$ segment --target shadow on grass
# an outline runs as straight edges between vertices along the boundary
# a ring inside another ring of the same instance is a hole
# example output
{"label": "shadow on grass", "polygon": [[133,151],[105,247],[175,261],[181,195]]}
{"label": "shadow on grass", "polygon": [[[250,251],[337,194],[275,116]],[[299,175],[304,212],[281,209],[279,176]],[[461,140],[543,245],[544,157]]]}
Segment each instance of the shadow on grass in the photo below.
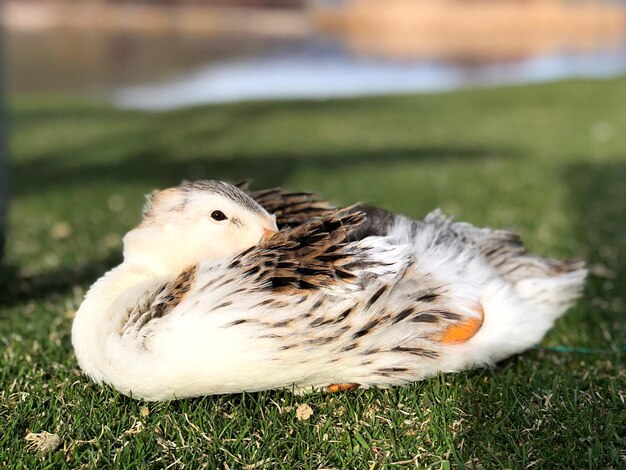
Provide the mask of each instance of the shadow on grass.
{"label": "shadow on grass", "polygon": [[[359,135],[369,131],[355,129],[346,138],[355,140],[349,151],[322,143],[302,145],[290,134],[300,133],[306,138],[311,130],[305,125],[284,128],[290,117],[332,123],[341,131],[341,119],[349,119],[385,106],[385,102],[362,100],[341,102],[287,102],[249,103],[222,107],[194,108],[160,114],[127,113],[85,105],[38,107],[25,107],[13,113],[15,127],[24,135],[35,135],[42,140],[32,151],[31,158],[18,159],[12,163],[11,191],[15,196],[37,194],[56,188],[80,188],[94,184],[119,183],[142,183],[160,187],[178,184],[183,179],[214,179],[239,180],[253,178],[257,187],[280,185],[296,172],[321,169],[331,172],[341,168],[365,165],[392,165],[396,163],[520,157],[518,150],[484,145],[469,146],[449,145],[436,146],[388,145],[374,149],[362,144]],[[264,148],[261,141],[258,147],[247,145],[245,130],[259,128],[267,119],[282,115],[271,136],[254,137],[279,150],[273,152]],[[57,137],[47,131],[48,122],[56,129],[67,129],[68,135]],[[412,113],[419,112],[420,103],[414,103]],[[227,147],[215,146],[216,139]]]}
{"label": "shadow on grass", "polygon": [[[64,294],[75,285],[91,284],[105,272],[121,262],[121,253],[115,253],[104,259],[98,260],[68,269],[62,269],[40,275],[28,276],[19,275],[19,270],[15,265],[0,266],[0,306],[9,307],[23,304],[31,300],[38,300],[51,296]],[[0,308],[0,317],[2,312]]]}
{"label": "shadow on grass", "polygon": [[[125,158],[111,161],[97,161],[90,164],[76,165],[74,161],[55,155],[33,161],[15,162],[12,167],[14,185],[12,191],[16,196],[43,192],[55,188],[87,187],[109,183],[148,183],[162,187],[179,184],[181,180],[218,179],[237,181],[252,178],[258,188],[281,185],[294,174],[322,168],[329,173],[347,167],[359,167],[363,165],[391,165],[410,161],[415,162],[469,159],[499,158],[513,153],[507,150],[480,148],[429,147],[418,149],[405,149],[401,148],[371,151],[327,153],[323,156],[308,154],[277,154],[270,157],[252,156],[198,158],[179,160],[159,149],[138,149]],[[91,152],[90,148],[84,148],[81,153]]]}

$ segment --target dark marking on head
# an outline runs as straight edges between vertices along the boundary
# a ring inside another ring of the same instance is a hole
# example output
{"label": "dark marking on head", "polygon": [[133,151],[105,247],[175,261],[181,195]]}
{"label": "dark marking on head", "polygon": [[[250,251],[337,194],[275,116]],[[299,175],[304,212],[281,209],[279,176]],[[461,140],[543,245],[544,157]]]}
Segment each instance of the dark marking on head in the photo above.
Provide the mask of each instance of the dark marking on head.
{"label": "dark marking on head", "polygon": [[265,214],[265,210],[253,199],[247,194],[240,189],[227,183],[219,181],[205,180],[199,180],[201,181],[190,182],[186,182],[180,185],[180,189],[186,192],[205,192],[219,195],[230,200],[235,203],[257,214],[261,215]]}

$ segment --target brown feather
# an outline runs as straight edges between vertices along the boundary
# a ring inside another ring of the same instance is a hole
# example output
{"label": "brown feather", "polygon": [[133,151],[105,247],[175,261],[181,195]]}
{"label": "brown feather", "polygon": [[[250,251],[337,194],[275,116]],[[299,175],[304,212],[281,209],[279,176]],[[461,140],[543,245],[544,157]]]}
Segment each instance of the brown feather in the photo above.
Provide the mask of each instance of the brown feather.
{"label": "brown feather", "polygon": [[246,276],[255,276],[259,284],[274,291],[289,292],[312,290],[338,282],[345,282],[355,277],[350,269],[350,265],[356,266],[354,256],[346,249],[350,234],[366,219],[363,213],[347,213],[343,210],[335,210],[331,214],[315,219],[291,229],[284,229],[267,241],[237,257]]}
{"label": "brown feather", "polygon": [[270,213],[275,215],[278,228],[298,226],[314,218],[318,218],[331,214],[337,209],[326,201],[317,200],[315,194],[306,192],[288,192],[280,188],[274,188],[256,191],[247,191],[247,183],[240,183],[238,186],[249,194],[260,205]]}

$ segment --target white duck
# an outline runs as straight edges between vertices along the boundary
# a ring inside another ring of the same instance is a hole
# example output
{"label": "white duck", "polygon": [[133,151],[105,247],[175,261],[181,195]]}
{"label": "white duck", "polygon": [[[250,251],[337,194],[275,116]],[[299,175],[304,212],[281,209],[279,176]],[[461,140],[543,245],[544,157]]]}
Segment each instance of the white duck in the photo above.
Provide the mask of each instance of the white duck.
{"label": "white duck", "polygon": [[491,364],[535,345],[579,295],[586,275],[581,263],[552,261],[527,254],[518,237],[508,232],[479,229],[465,223],[455,223],[436,212],[419,222],[366,206],[337,211],[307,194],[271,190],[248,194],[226,183],[208,181],[189,183],[157,193],[147,207],[142,223],[124,237],[124,262],[100,278],[89,291],[73,322],[72,340],[81,369],[98,383],[107,383],[131,397],[153,400],[279,388],[345,390],[361,387],[400,385],[437,374]]}

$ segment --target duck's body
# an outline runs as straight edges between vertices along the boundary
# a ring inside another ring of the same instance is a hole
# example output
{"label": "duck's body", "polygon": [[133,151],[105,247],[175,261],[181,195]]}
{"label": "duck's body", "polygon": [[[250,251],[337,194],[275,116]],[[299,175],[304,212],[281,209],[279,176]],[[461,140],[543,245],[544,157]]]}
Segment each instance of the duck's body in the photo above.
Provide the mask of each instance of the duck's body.
{"label": "duck's body", "polygon": [[172,272],[127,260],[95,283],[78,313],[73,327],[73,342],[81,368],[94,380],[111,384],[122,393],[149,400],[279,388],[312,389],[338,384],[385,387],[419,380],[440,372],[450,372],[490,364],[526,349],[537,343],[578,296],[586,274],[580,264],[552,262],[526,254],[518,238],[506,232],[475,228],[467,224],[455,223],[435,212],[421,222],[367,208],[363,212],[322,214],[323,216],[284,231],[246,251],[216,259],[200,260]]}

